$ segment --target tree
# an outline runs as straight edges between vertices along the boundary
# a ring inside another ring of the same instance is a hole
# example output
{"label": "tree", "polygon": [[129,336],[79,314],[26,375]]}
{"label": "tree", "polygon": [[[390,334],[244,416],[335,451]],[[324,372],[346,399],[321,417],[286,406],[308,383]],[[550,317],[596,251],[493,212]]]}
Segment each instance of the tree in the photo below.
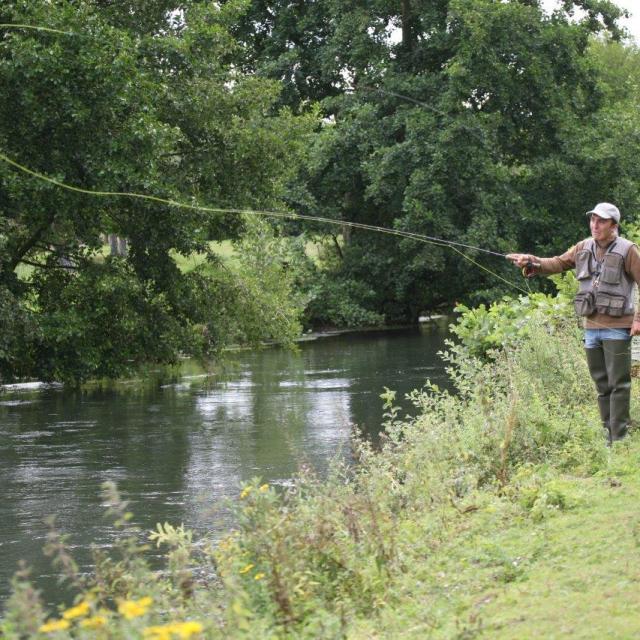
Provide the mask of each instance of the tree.
{"label": "tree", "polygon": [[[183,5],[180,15],[171,20],[172,3],[154,3],[134,11],[108,2],[3,3],[0,23],[44,25],[59,32],[4,28],[0,42],[0,145],[3,154],[44,175],[88,191],[134,192],[194,205],[203,204],[220,208],[278,207],[285,180],[295,168],[314,115],[296,118],[285,109],[272,109],[280,91],[275,81],[244,76],[237,71],[238,46],[228,30],[244,3],[230,2],[221,9],[208,3]],[[221,350],[227,337],[242,335],[242,285],[212,254],[204,268],[185,274],[176,265],[174,255],[209,251],[209,241],[239,237],[244,226],[240,217],[135,198],[94,197],[38,180],[5,163],[0,166],[0,276],[2,324],[18,332],[4,338],[5,352],[0,351],[0,376],[24,375],[79,380],[92,376],[120,375],[142,362],[172,362],[182,351],[208,356]],[[128,258],[101,258],[101,237],[113,232],[130,240]],[[290,339],[299,309],[290,308],[288,322],[271,326],[262,334],[251,327],[252,339]],[[28,281],[17,278],[16,269],[25,265],[34,270]],[[216,323],[237,328],[226,335]],[[285,278],[270,285],[287,287]]]}
{"label": "tree", "polygon": [[[404,229],[505,252],[522,246],[532,251],[560,251],[582,233],[580,212],[593,205],[594,167],[586,176],[581,173],[584,164],[575,147],[577,133],[590,126],[603,104],[603,94],[587,51],[592,35],[604,31],[619,39],[616,20],[622,13],[613,3],[599,0],[567,1],[551,15],[546,15],[537,0],[429,0],[368,1],[364,2],[299,3],[300,22],[289,19],[293,4],[256,1],[234,32],[247,44],[246,64],[260,74],[278,79],[290,87],[283,95],[292,109],[303,110],[310,100],[320,100],[327,119],[312,148],[311,157],[290,195],[293,207],[336,218]],[[364,308],[384,312],[389,320],[415,319],[420,310],[461,299],[480,301],[504,291],[504,283],[448,249],[408,241],[397,242],[354,230],[342,250],[343,259],[335,278],[362,283]],[[508,266],[498,259],[487,261],[472,251],[471,256],[502,277],[514,278]]]}
{"label": "tree", "polygon": [[640,141],[638,134],[640,122],[637,106],[640,95],[640,76],[638,72],[640,53],[634,44],[625,44],[608,39],[592,40],[588,53],[595,70],[599,89],[602,96],[602,106],[590,119],[587,126],[583,127],[571,140],[571,150],[577,160],[579,175],[583,176],[582,190],[590,196],[592,201],[609,200],[618,204],[623,214],[622,226],[624,234],[628,222],[632,221],[637,224],[640,201],[640,172],[637,160]]}

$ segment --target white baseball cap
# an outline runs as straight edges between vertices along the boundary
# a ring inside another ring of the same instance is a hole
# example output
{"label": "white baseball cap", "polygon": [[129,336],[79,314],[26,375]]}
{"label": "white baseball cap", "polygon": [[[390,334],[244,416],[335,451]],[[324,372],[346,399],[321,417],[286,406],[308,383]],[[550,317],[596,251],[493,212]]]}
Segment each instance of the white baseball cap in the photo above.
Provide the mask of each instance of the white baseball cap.
{"label": "white baseball cap", "polygon": [[599,203],[591,210],[586,213],[587,216],[594,214],[602,218],[607,219],[612,219],[618,224],[620,220],[620,212],[618,208],[614,205],[610,203],[602,202],[604,203]]}

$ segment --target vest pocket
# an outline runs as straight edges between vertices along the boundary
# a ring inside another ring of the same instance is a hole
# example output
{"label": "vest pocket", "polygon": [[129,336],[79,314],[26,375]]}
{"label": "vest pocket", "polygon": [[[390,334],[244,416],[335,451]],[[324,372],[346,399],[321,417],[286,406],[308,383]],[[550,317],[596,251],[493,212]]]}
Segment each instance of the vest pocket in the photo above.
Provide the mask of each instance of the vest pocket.
{"label": "vest pocket", "polygon": [[583,280],[591,277],[592,272],[591,265],[591,252],[583,250],[577,253],[576,258],[576,278],[579,280]]}
{"label": "vest pocket", "polygon": [[578,316],[588,316],[594,313],[596,309],[595,301],[593,292],[588,291],[586,292],[579,292],[574,299],[574,305],[575,311]]}
{"label": "vest pocket", "polygon": [[625,305],[625,297],[623,296],[611,294],[600,291],[596,294],[595,305],[598,312],[613,317],[619,317],[624,315]]}
{"label": "vest pocket", "polygon": [[600,279],[604,284],[619,284],[621,280],[623,265],[623,260],[622,256],[614,254],[607,254],[604,259]]}

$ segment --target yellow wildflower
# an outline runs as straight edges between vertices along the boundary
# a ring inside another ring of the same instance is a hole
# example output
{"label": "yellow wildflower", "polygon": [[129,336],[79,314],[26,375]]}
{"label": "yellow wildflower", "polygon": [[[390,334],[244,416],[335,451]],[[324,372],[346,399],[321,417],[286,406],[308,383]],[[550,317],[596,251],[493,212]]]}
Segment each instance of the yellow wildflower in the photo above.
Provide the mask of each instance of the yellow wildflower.
{"label": "yellow wildflower", "polygon": [[143,636],[152,640],[171,640],[175,635],[182,640],[187,640],[194,635],[202,632],[204,628],[201,623],[193,621],[187,621],[185,622],[175,622],[160,626],[153,626],[145,628],[143,632]]}
{"label": "yellow wildflower", "polygon": [[70,623],[66,620],[62,619],[58,620],[53,619],[40,626],[41,627],[37,630],[41,633],[50,633],[58,631],[66,630],[70,627]]}
{"label": "yellow wildflower", "polygon": [[148,627],[143,630],[143,637],[152,640],[171,640],[172,633],[170,627],[166,625],[164,626],[154,626]]}
{"label": "yellow wildflower", "polygon": [[62,617],[66,620],[71,620],[76,618],[85,616],[90,610],[90,605],[85,601],[75,606],[70,608],[63,612]]}
{"label": "yellow wildflower", "polygon": [[260,572],[256,574],[254,578],[256,580],[261,580],[265,577],[265,573],[261,572]]}
{"label": "yellow wildflower", "polygon": [[240,498],[242,499],[246,498],[249,493],[251,492],[252,488],[252,486],[248,486],[244,488],[240,494]]}
{"label": "yellow wildflower", "polygon": [[264,493],[264,492],[268,491],[269,485],[265,483],[259,487],[259,491]]}
{"label": "yellow wildflower", "polygon": [[249,563],[239,571],[240,574],[244,574],[249,572],[255,565],[253,563]]}
{"label": "yellow wildflower", "polygon": [[97,615],[81,621],[80,624],[81,627],[91,629],[95,629],[100,628],[106,625],[107,621],[106,617],[102,615]]}
{"label": "yellow wildflower", "polygon": [[144,597],[138,600],[129,600],[120,602],[118,606],[118,612],[127,619],[131,619],[142,616],[146,613],[149,606],[153,600],[149,597]]}
{"label": "yellow wildflower", "polygon": [[204,627],[201,623],[193,621],[187,621],[182,623],[175,623],[173,629],[180,639],[187,640],[193,635],[198,634],[202,632]]}

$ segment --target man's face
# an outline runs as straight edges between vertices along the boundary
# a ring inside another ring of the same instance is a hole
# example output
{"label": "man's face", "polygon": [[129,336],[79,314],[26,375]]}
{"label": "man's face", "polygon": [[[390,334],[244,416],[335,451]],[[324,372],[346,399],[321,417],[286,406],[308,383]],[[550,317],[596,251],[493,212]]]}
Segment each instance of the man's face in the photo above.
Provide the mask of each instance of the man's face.
{"label": "man's face", "polygon": [[607,243],[615,238],[617,225],[614,221],[615,220],[602,218],[595,214],[590,215],[590,226],[591,234],[594,240],[599,243]]}

